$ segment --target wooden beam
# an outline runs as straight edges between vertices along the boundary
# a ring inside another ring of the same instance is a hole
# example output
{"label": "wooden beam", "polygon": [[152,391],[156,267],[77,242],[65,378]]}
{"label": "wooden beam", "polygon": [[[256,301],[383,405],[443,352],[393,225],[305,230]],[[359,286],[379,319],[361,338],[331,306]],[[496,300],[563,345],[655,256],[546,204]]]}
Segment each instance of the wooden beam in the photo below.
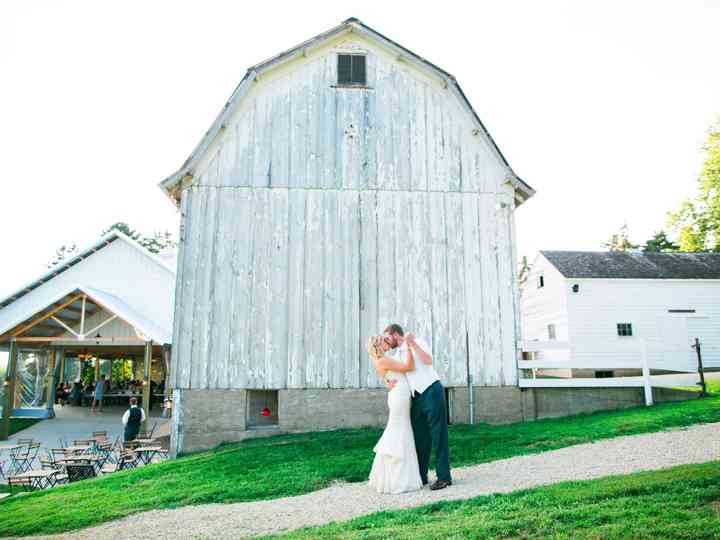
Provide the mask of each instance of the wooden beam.
{"label": "wooden beam", "polygon": [[4,401],[2,415],[2,422],[0,425],[0,440],[8,440],[10,433],[10,417],[14,404],[15,376],[17,363],[18,351],[17,345],[14,338],[10,343],[10,349],[4,382]]}
{"label": "wooden beam", "polygon": [[145,413],[145,421],[143,424],[143,431],[147,431],[147,427],[149,418],[150,392],[150,370],[152,359],[152,341],[145,341],[144,361],[143,388],[142,403],[142,407]]}
{"label": "wooden beam", "polygon": [[72,337],[21,337],[15,338],[17,342],[38,343],[65,343],[77,341],[79,346],[86,342],[90,346],[103,343],[111,344],[115,343],[124,344],[128,342],[142,344],[147,340],[136,337],[128,336],[126,337],[90,338],[83,340],[78,340]]}
{"label": "wooden beam", "polygon": [[46,408],[52,411],[54,406],[55,384],[55,371],[56,363],[57,351],[54,347],[51,351],[51,355],[50,360],[48,371],[46,394]]}
{"label": "wooden beam", "polygon": [[85,326],[86,308],[86,304],[87,296],[83,294],[82,299],[82,308],[80,324],[80,335],[84,335]]}
{"label": "wooden beam", "polygon": [[19,328],[11,333],[11,337],[17,337],[28,330],[51,317],[69,305],[75,302],[84,295],[77,295],[72,297],[68,300],[55,307],[48,312],[39,317],[32,322]]}

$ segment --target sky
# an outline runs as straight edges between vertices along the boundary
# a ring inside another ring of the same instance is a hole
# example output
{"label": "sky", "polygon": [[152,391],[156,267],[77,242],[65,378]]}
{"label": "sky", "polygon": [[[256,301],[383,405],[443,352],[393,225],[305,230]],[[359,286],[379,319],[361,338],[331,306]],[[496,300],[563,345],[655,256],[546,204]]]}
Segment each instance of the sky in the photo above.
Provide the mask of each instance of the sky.
{"label": "sky", "polygon": [[632,239],[642,241],[666,224],[667,213],[694,192],[708,127],[720,114],[717,29],[720,25],[720,1],[530,1],[394,3],[366,1],[351,9],[346,2],[278,3],[216,2],[3,1],[0,5],[0,143],[3,171],[0,195],[0,298],[39,276],[59,245],[76,242],[81,247],[95,241],[105,227],[124,220],[140,231],[178,230],[178,213],[156,184],[178,169],[198,142],[248,68],[353,16],[455,75],[472,104],[517,174],[538,191],[535,196],[516,211],[518,253],[532,258],[539,249],[596,249],[626,221]]}

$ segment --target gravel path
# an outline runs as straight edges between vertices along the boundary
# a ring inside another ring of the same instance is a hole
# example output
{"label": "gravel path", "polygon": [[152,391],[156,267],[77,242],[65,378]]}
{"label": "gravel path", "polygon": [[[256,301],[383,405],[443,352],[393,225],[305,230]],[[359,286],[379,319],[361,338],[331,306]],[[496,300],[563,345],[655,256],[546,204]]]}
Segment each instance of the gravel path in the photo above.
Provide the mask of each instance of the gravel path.
{"label": "gravel path", "polygon": [[533,455],[516,457],[453,470],[454,485],[447,489],[432,493],[427,488],[418,492],[400,495],[377,495],[365,484],[340,484],[301,496],[247,503],[198,505],[169,510],[151,511],[76,532],[47,537],[34,538],[111,540],[127,538],[140,539],[155,539],[240,538],[280,532],[302,527],[346,520],[378,511],[419,506],[442,500],[462,499],[494,493],[502,493],[570,480],[582,480],[649,470],[655,470],[685,464],[720,460],[720,423],[694,426],[686,429],[615,438]]}

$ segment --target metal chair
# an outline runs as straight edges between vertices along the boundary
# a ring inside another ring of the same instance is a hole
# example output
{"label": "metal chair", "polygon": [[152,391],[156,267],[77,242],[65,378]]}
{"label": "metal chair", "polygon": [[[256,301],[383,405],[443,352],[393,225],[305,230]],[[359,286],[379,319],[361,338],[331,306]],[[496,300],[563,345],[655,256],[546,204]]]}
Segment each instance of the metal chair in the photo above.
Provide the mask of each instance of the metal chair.
{"label": "metal chair", "polygon": [[17,444],[22,445],[29,445],[34,443],[35,441],[31,438],[18,438],[16,441]]}
{"label": "metal chair", "polygon": [[21,478],[10,476],[8,479],[8,483],[11,495],[15,493],[14,488],[23,488],[22,491],[30,491],[33,489],[32,480],[28,478]]}
{"label": "metal chair", "polygon": [[92,438],[99,442],[102,441],[107,441],[108,435],[107,431],[96,431],[92,432]]}
{"label": "metal chair", "polygon": [[94,464],[90,462],[79,461],[74,463],[69,463],[65,465],[67,476],[67,482],[70,483],[84,480],[96,477],[96,470]]}
{"label": "metal chair", "polygon": [[25,472],[31,469],[39,451],[40,447],[40,443],[32,443],[27,446],[26,450],[21,449],[20,447],[19,452],[10,454],[11,460],[11,468],[15,474]]}

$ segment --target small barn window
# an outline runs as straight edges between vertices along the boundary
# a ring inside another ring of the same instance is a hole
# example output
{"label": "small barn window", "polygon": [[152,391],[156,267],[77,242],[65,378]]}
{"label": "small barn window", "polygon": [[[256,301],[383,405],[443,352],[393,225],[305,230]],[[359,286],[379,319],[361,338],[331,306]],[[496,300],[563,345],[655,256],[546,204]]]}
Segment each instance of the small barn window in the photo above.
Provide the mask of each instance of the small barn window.
{"label": "small barn window", "polygon": [[543,288],[545,284],[543,275],[539,275],[538,278],[537,283],[537,287],[539,288]]}
{"label": "small barn window", "polygon": [[668,312],[671,313],[684,313],[689,314],[696,313],[696,309],[669,309]]}
{"label": "small barn window", "polygon": [[595,371],[595,378],[611,378],[615,375],[613,371],[608,371],[602,370],[604,371]]}
{"label": "small barn window", "polygon": [[556,328],[555,324],[549,324],[547,325],[548,335],[548,339],[551,340],[556,340]]}
{"label": "small barn window", "polygon": [[249,390],[247,396],[247,409],[246,424],[248,429],[257,429],[277,426],[279,422],[278,411],[278,390]]}
{"label": "small barn window", "polygon": [[623,337],[629,337],[633,335],[632,328],[632,323],[617,323],[617,335]]}
{"label": "small barn window", "polygon": [[357,54],[338,54],[338,85],[347,86],[366,86],[366,56]]}

